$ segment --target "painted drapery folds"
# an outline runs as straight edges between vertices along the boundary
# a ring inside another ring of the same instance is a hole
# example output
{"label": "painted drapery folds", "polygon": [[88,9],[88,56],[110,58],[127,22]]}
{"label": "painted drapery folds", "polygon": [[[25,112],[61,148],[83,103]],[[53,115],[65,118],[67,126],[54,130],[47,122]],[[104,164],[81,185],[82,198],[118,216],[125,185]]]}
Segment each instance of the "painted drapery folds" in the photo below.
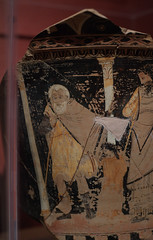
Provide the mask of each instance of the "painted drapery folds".
{"label": "painted drapery folds", "polygon": [[131,31],[117,26],[105,17],[93,10],[84,10],[69,18],[44,30],[32,40],[22,61],[18,63],[17,68],[19,111],[19,142],[20,182],[21,202],[27,212],[39,220],[43,220],[49,230],[53,232],[57,238],[74,239],[106,239],[146,239],[151,236],[153,227],[153,94],[153,42],[151,37],[146,34]]}

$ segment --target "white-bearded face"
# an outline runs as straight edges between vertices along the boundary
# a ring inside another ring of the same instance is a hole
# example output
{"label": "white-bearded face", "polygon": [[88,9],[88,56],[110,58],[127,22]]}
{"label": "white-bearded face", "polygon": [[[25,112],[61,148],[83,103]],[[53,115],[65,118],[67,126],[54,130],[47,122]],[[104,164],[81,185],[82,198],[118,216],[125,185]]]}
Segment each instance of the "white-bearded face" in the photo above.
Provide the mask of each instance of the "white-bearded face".
{"label": "white-bearded face", "polygon": [[64,114],[66,112],[67,108],[67,104],[69,100],[69,98],[67,94],[65,93],[64,89],[60,88],[58,90],[54,89],[52,92],[51,96],[50,97],[50,101],[53,109],[55,113],[59,115],[60,114]]}
{"label": "white-bearded face", "polygon": [[54,111],[57,115],[62,114],[64,114],[66,112],[67,108],[67,101],[64,102],[59,104],[55,103],[52,103],[52,107]]}

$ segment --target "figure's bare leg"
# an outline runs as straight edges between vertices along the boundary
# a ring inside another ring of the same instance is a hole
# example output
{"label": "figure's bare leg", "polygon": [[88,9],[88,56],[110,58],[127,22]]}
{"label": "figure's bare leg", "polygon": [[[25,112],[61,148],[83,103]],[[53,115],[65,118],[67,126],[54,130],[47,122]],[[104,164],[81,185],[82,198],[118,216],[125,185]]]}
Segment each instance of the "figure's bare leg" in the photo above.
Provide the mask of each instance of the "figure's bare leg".
{"label": "figure's bare leg", "polygon": [[60,200],[59,205],[58,203],[57,208],[59,208],[64,214],[68,214],[70,212],[71,208],[71,204],[70,197],[67,191],[65,182],[67,179],[67,177],[63,174],[59,174],[56,176],[55,183],[57,186],[59,196]]}
{"label": "figure's bare leg", "polygon": [[95,218],[95,213],[93,209],[91,207],[91,197],[89,192],[89,188],[85,177],[81,172],[77,174],[76,178],[78,186],[79,197],[81,200],[84,206],[86,213],[86,217],[92,219],[94,216]]}
{"label": "figure's bare leg", "polygon": [[87,182],[85,178],[85,175],[84,177],[82,173],[77,173],[76,178],[77,183],[78,187],[78,191],[80,195],[85,193],[88,192],[89,192],[89,190]]}

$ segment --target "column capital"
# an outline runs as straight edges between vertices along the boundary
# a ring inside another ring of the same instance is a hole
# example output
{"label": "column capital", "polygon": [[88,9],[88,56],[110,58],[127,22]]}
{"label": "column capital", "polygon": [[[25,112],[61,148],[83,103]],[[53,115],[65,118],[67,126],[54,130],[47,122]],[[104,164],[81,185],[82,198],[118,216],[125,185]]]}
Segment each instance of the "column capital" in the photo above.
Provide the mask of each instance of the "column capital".
{"label": "column capital", "polygon": [[105,57],[101,58],[97,58],[98,61],[100,65],[109,64],[109,63],[113,64],[114,62],[114,58],[116,57]]}

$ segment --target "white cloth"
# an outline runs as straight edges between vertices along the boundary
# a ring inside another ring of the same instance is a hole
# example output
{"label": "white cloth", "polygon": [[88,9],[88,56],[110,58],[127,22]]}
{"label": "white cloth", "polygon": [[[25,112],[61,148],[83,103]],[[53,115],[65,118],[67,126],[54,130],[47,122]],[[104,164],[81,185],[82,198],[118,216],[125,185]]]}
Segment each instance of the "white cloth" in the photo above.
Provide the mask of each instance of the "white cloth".
{"label": "white cloth", "polygon": [[101,125],[103,126],[114,135],[117,141],[120,141],[121,140],[124,133],[130,121],[127,119],[123,119],[115,117],[101,117],[97,116],[96,118],[95,116],[95,121],[96,123]]}

